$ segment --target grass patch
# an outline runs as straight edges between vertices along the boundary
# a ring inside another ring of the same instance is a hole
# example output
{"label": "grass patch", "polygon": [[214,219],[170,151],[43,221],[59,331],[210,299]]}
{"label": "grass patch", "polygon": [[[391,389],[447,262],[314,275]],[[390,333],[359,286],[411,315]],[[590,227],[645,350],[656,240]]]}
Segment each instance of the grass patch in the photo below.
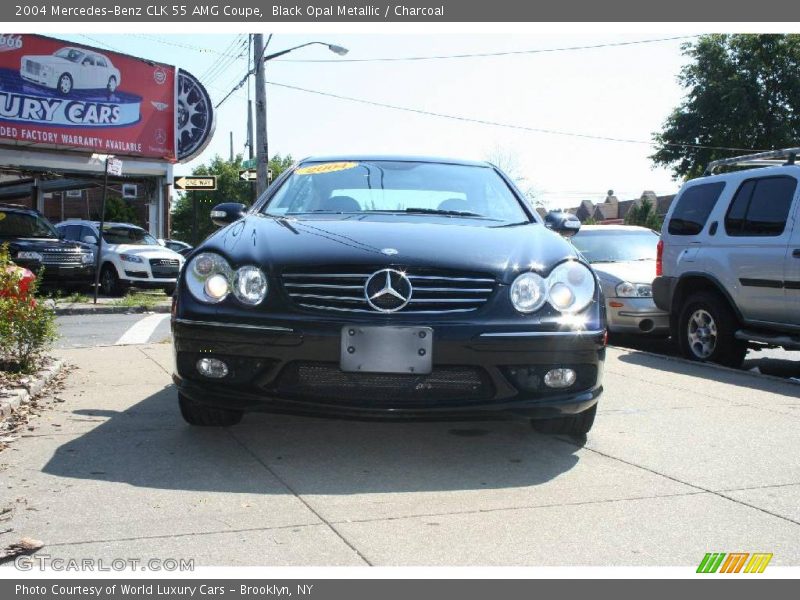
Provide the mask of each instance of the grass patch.
{"label": "grass patch", "polygon": [[165,297],[164,292],[144,292],[137,291],[128,294],[120,298],[114,300],[111,305],[130,308],[142,308],[146,310],[151,310],[163,301]]}

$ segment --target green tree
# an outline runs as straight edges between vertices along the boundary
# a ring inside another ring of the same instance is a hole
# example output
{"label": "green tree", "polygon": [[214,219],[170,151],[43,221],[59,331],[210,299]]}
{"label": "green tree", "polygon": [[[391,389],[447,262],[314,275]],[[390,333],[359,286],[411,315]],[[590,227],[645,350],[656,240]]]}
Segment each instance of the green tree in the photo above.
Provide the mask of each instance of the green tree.
{"label": "green tree", "polygon": [[[106,199],[105,212],[105,221],[110,222],[116,222],[131,223],[137,225],[143,225],[139,221],[139,216],[136,210],[128,203],[117,195],[113,195],[109,189],[109,193]],[[93,220],[99,220],[99,210],[93,216]]]}
{"label": "green tree", "polygon": [[[702,35],[695,41],[683,45],[683,54],[691,60],[681,70],[679,81],[686,92],[684,100],[667,118],[661,132],[653,134],[657,150],[650,158],[657,165],[671,167],[676,178],[700,176],[710,161],[756,150],[766,150],[797,145],[800,134],[800,52],[800,35],[755,34],[739,35]],[[733,148],[739,150],[723,150],[718,148]]]}
{"label": "green tree", "polygon": [[[216,205],[225,202],[238,202],[250,206],[254,199],[254,185],[239,178],[239,172],[242,168],[242,157],[238,154],[233,161],[226,160],[216,155],[208,164],[199,166],[191,172],[193,176],[215,175],[217,179],[217,189],[213,191],[192,191],[180,194],[172,213],[172,237],[194,244],[198,243],[216,230],[216,226],[210,221],[210,211]],[[268,163],[274,179],[293,164],[291,156],[275,155]],[[196,219],[197,237],[193,239],[194,202],[196,205]]]}
{"label": "green tree", "polygon": [[649,199],[645,198],[638,206],[634,206],[630,209],[625,218],[625,224],[646,227],[656,231],[661,231],[662,220],[657,213],[653,204]]}
{"label": "green tree", "polygon": [[600,223],[592,216],[585,218],[581,223],[582,223],[582,225],[595,225]]}

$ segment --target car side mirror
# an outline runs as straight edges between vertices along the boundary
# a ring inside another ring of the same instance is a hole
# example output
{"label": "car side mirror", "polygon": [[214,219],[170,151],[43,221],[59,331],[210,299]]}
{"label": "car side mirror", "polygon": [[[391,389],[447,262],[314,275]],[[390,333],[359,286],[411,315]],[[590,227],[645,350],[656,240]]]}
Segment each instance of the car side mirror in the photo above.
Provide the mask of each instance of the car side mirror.
{"label": "car side mirror", "polygon": [[217,205],[210,211],[210,217],[213,223],[220,227],[230,224],[244,217],[246,213],[246,208],[245,204],[230,202]]}
{"label": "car side mirror", "polygon": [[573,214],[560,211],[550,211],[545,217],[545,226],[565,237],[572,237],[581,229],[581,221]]}
{"label": "car side mirror", "polygon": [[92,235],[87,235],[82,238],[82,242],[93,245],[97,245],[98,241],[96,237]]}

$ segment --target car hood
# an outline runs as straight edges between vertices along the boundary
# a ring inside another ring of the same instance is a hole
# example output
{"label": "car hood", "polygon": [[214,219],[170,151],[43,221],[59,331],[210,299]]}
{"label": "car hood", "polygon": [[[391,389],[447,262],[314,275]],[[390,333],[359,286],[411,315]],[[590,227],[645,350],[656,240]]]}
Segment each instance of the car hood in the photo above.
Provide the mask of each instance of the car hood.
{"label": "car hood", "polygon": [[161,246],[150,246],[123,244],[108,244],[104,243],[103,248],[104,252],[135,255],[145,259],[156,258],[163,258],[184,260],[181,255]]}
{"label": "car hood", "polygon": [[620,282],[625,281],[633,283],[645,283],[650,284],[656,278],[656,264],[655,260],[644,260],[640,261],[608,262],[596,262],[591,264],[591,266],[601,280],[606,281],[615,285]]}
{"label": "car hood", "polygon": [[500,226],[485,220],[397,215],[356,215],[345,218],[329,218],[314,216],[284,219],[260,215],[251,215],[216,232],[202,244],[202,249],[218,251],[236,265],[257,264],[271,273],[282,268],[335,265],[406,266],[423,266],[486,273],[508,282],[521,270],[536,270],[545,274],[562,259],[577,257],[576,251],[567,241],[538,223]]}
{"label": "car hood", "polygon": [[[16,238],[12,240],[8,240],[9,246],[12,253],[22,251],[32,251],[41,252],[45,251],[56,252],[60,252],[82,250],[86,250],[83,245],[76,242],[67,241],[56,238]],[[0,237],[0,244],[6,242],[6,239]]]}
{"label": "car hood", "polygon": [[27,55],[22,57],[22,60],[28,60],[39,63],[43,65],[64,67],[66,66],[77,67],[77,64],[61,57],[49,55]]}

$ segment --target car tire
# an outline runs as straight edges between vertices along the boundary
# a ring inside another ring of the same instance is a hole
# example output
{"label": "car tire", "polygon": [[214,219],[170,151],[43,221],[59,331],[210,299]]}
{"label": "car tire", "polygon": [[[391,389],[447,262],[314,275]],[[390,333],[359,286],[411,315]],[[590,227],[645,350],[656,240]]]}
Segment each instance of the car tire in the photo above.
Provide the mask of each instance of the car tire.
{"label": "car tire", "polygon": [[108,81],[107,86],[107,90],[109,94],[113,94],[116,91],[118,83],[116,78],[115,76],[111,76]]}
{"label": "car tire", "polygon": [[117,274],[115,267],[110,263],[106,263],[101,269],[100,280],[100,290],[103,295],[110,297],[118,297],[124,294],[126,288],[121,282]]}
{"label": "car tire", "polygon": [[549,434],[584,435],[591,431],[595,418],[598,404],[594,404],[591,408],[582,412],[572,415],[554,418],[542,419],[533,419],[531,422],[533,428],[540,433]]}
{"label": "car tire", "polygon": [[746,342],[735,339],[735,333],[739,326],[736,316],[726,301],[716,294],[707,292],[699,292],[689,296],[680,311],[678,322],[677,338],[682,355],[689,360],[701,362],[712,362],[737,369],[741,366],[747,351]]}
{"label": "car tire", "polygon": [[178,396],[180,411],[183,418],[188,424],[195,426],[220,427],[227,427],[235,425],[239,423],[243,416],[243,411],[212,407],[196,403],[180,393]]}
{"label": "car tire", "polygon": [[59,77],[57,81],[57,89],[60,94],[64,95],[68,95],[72,91],[73,85],[73,80],[70,74],[66,73],[62,73]]}
{"label": "car tire", "polygon": [[165,295],[169,296],[169,297],[173,296],[176,288],[176,285],[170,285],[172,286],[167,286],[163,288]]}

